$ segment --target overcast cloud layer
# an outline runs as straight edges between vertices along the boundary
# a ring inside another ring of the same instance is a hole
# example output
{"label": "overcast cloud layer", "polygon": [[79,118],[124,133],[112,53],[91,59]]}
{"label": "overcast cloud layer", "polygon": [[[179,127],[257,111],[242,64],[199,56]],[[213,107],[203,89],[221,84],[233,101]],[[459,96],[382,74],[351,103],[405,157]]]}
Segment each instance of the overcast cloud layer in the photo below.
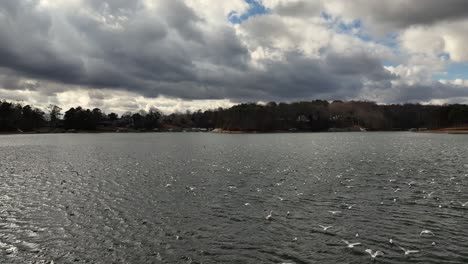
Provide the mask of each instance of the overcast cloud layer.
{"label": "overcast cloud layer", "polygon": [[372,100],[383,103],[406,102],[468,102],[468,74],[454,77],[453,68],[468,72],[468,0],[394,0],[390,1],[356,0],[258,0],[256,6],[263,6],[266,12],[253,9],[253,5],[241,0],[218,1],[212,0],[109,0],[105,1],[83,0],[1,0],[0,5],[0,99],[17,100],[42,106],[52,103],[67,107],[79,105],[120,112],[155,106],[167,112],[187,109],[192,110],[228,106],[235,102],[248,101],[283,101],[321,99],[353,99]]}

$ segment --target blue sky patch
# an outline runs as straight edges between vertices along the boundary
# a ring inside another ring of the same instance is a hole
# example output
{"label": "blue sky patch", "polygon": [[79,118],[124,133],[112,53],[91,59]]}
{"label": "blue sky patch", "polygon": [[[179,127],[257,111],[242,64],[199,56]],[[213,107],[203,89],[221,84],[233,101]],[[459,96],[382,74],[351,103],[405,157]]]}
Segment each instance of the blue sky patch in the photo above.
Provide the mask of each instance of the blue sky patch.
{"label": "blue sky patch", "polygon": [[342,34],[347,34],[352,35],[366,42],[373,40],[369,35],[364,32],[362,22],[360,19],[356,19],[346,24],[340,17],[335,17],[330,14],[325,12],[321,12],[321,16],[327,23],[327,27],[334,30],[336,32]]}
{"label": "blue sky patch", "polygon": [[433,77],[438,80],[439,79],[445,79],[449,80],[460,79],[468,79],[468,63],[451,63],[447,65],[446,74],[442,74],[436,75]]}
{"label": "blue sky patch", "polygon": [[230,12],[228,16],[229,21],[234,24],[239,24],[253,16],[261,15],[269,13],[269,10],[261,3],[257,0],[244,0],[249,6],[248,10],[244,13],[240,14],[234,11]]}
{"label": "blue sky patch", "polygon": [[358,19],[353,20],[347,23],[343,21],[340,17],[336,17],[326,12],[322,11],[321,16],[327,23],[327,27],[333,30],[338,33],[351,35],[360,39],[365,42],[374,42],[388,47],[394,49],[398,49],[398,33],[391,33],[380,39],[375,39],[368,33],[367,33],[362,20]]}

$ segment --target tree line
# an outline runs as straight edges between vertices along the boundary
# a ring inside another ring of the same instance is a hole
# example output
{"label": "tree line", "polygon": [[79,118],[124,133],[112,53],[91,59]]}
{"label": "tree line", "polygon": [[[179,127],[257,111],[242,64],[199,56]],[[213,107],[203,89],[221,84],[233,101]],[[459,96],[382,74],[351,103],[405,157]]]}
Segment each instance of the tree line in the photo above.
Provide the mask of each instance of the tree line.
{"label": "tree line", "polygon": [[461,104],[439,105],[401,104],[382,105],[365,101],[332,101],[316,100],[305,102],[283,103],[270,102],[266,104],[244,103],[226,109],[220,108],[212,110],[169,114],[165,115],[153,107],[148,111],[141,110],[134,113],[128,112],[121,115],[114,113],[106,114],[98,108],[86,109],[79,106],[68,109],[64,112],[59,106],[50,105],[46,111],[26,105],[4,101],[0,101],[0,131],[7,132],[49,130],[59,130],[114,131],[118,129],[129,129],[143,131],[196,128],[210,129],[219,128],[224,130],[241,131],[326,131],[331,129],[365,128],[369,130],[407,130],[413,128],[437,129],[441,128],[467,126],[468,122],[468,105]]}

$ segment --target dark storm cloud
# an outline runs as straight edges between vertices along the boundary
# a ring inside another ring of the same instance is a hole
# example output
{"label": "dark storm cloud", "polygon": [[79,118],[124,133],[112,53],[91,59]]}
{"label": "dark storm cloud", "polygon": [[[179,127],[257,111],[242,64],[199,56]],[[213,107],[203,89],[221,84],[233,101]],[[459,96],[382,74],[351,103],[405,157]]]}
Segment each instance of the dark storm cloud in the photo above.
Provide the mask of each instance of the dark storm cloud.
{"label": "dark storm cloud", "polygon": [[[204,89],[205,84],[199,82],[198,69],[195,64],[207,64],[211,68],[234,68],[245,69],[249,59],[249,52],[239,40],[231,27],[227,26],[219,29],[218,32],[203,32],[204,21],[182,1],[167,0],[158,2],[158,12],[154,13],[143,9],[140,1],[85,1],[86,12],[72,12],[61,14],[64,18],[67,28],[60,24],[54,25],[58,17],[40,10],[37,2],[9,0],[0,2],[0,66],[34,78],[93,87],[106,87],[133,90],[148,96],[157,96],[161,94],[177,97],[212,97],[210,90]],[[72,30],[71,39],[64,39],[60,34],[65,30]],[[108,24],[102,23],[103,18]],[[116,18],[123,17],[122,21]]]}
{"label": "dark storm cloud", "polygon": [[383,8],[376,10],[375,16],[389,23],[394,23],[401,27],[405,27],[417,24],[431,24],[439,21],[450,20],[454,20],[468,17],[468,1],[464,0],[413,0],[407,1],[388,1],[391,2],[398,2],[395,8]]}
{"label": "dark storm cloud", "polygon": [[362,76],[369,80],[376,81],[383,81],[393,79],[398,78],[390,73],[390,72],[383,68],[381,61],[368,55],[364,53],[360,53],[351,55],[341,55],[336,53],[332,53],[327,56],[327,63],[329,71],[337,75],[354,76]]}
{"label": "dark storm cloud", "polygon": [[170,28],[176,29],[179,34],[186,40],[190,40],[199,42],[204,43],[201,32],[197,23],[203,20],[197,16],[194,11],[186,5],[181,1],[162,1],[160,8],[161,15],[164,16],[166,22]]}
{"label": "dark storm cloud", "polygon": [[[428,25],[443,21],[449,21],[468,18],[468,1],[464,0],[394,0],[390,1],[368,0],[343,0],[332,3],[341,2],[343,10],[339,12],[352,16],[356,19],[364,19],[373,24],[367,26],[381,25],[399,28],[406,28],[413,25]],[[282,16],[299,17],[310,17],[319,14],[324,11],[331,15],[341,15],[335,13],[335,10],[327,10],[327,1],[302,0],[302,1],[289,1],[280,2],[272,11]]]}
{"label": "dark storm cloud", "polygon": [[60,81],[66,81],[69,79],[79,78],[83,73],[84,69],[80,59],[68,54],[61,54],[52,47],[49,36],[49,31],[52,26],[52,22],[49,15],[37,9],[37,1],[25,1],[5,0],[0,3],[0,66],[36,77],[40,77],[54,76]]}
{"label": "dark storm cloud", "polygon": [[[451,21],[460,19],[464,19],[468,17],[468,1],[464,0],[397,0],[387,1],[365,0],[357,0],[353,1],[343,1],[344,7],[344,13],[354,15],[356,19],[366,19],[374,24],[402,28],[406,28],[413,25],[428,25],[443,21]],[[334,10],[327,10],[332,13]]]}
{"label": "dark storm cloud", "polygon": [[[0,66],[25,74],[32,77],[69,83],[95,86],[128,87],[141,85],[142,81],[138,78],[148,78],[156,80],[177,80],[185,78],[193,78],[189,50],[175,42],[167,39],[167,31],[171,30],[163,22],[147,13],[134,14],[138,5],[134,4],[127,5],[127,1],[112,1],[111,5],[104,3],[90,5],[97,12],[104,12],[103,16],[107,15],[107,11],[116,9],[126,14],[128,21],[124,22],[121,30],[111,30],[91,17],[78,13],[67,14],[67,22],[71,24],[81,37],[78,41],[83,41],[87,47],[86,54],[81,50],[68,50],[67,43],[54,43],[56,31],[51,30],[52,20],[50,14],[42,13],[37,6],[37,2],[13,1],[8,0],[0,3]],[[178,25],[177,32],[186,37],[190,37],[194,29],[189,26],[190,22],[185,23],[174,20],[170,22]],[[180,5],[168,4],[169,8],[175,8],[174,13],[181,11]],[[185,19],[194,19],[194,17],[186,16]],[[93,4],[97,1],[87,1]],[[165,11],[170,12],[166,7]]]}
{"label": "dark storm cloud", "polygon": [[40,84],[35,82],[23,82],[21,78],[17,76],[12,72],[10,71],[6,71],[2,75],[2,71],[0,71],[0,87],[1,89],[12,90],[26,90],[35,91],[40,89]]}
{"label": "dark storm cloud", "polygon": [[333,99],[340,98],[353,98],[359,95],[363,86],[363,80],[378,80],[382,87],[391,88],[390,80],[398,78],[382,67],[377,59],[373,59],[364,54],[358,54],[347,56],[339,56],[335,54],[329,54],[323,59],[313,59],[304,57],[301,53],[289,53],[283,62],[273,61],[264,61],[265,70],[252,70],[248,72],[244,72],[225,74],[223,79],[215,78],[205,78],[203,83],[208,83],[212,87],[226,87],[219,96],[225,95],[229,98],[244,100],[280,100],[284,99],[291,100],[313,98]]}
{"label": "dark storm cloud", "polygon": [[[141,1],[112,0],[100,1],[85,0],[80,10],[59,10],[51,11],[38,5],[39,1],[2,0],[0,4],[0,73],[13,72],[17,79],[0,78],[1,88],[40,90],[44,94],[57,93],[57,85],[47,85],[47,81],[63,83],[63,89],[67,89],[67,84],[93,88],[107,88],[133,91],[147,97],[164,96],[193,99],[272,100],[314,98],[334,99],[358,97],[367,80],[373,82],[380,90],[391,87],[390,81],[396,78],[383,68],[379,59],[363,53],[343,55],[331,53],[320,58],[308,58],[299,52],[287,54],[284,60],[263,60],[263,69],[252,67],[250,54],[244,42],[240,40],[232,26],[228,25],[217,26],[215,31],[209,29],[208,22],[182,0],[160,0],[156,10],[147,10]],[[253,31],[258,43],[268,47],[269,36],[280,30],[287,32],[287,26],[277,21],[282,28],[267,25],[275,20],[268,20]],[[44,83],[28,87],[20,82],[20,77],[40,79]],[[292,14],[296,8],[305,8],[298,6],[280,6],[277,11],[284,14]],[[102,94],[92,94],[98,99]]]}
{"label": "dark storm cloud", "polygon": [[414,102],[429,101],[433,99],[446,99],[452,101],[457,98],[464,98],[468,97],[468,91],[465,87],[451,84],[445,84],[438,81],[433,81],[432,83],[426,84],[419,84],[409,85],[405,84],[401,85],[396,85],[393,90],[394,92],[386,99],[390,102]]}

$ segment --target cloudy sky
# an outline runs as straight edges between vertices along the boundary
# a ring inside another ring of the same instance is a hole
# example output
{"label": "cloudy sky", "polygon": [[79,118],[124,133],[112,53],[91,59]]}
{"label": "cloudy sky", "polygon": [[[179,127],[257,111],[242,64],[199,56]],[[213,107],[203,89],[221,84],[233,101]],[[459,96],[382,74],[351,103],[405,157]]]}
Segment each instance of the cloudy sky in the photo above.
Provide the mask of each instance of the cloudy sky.
{"label": "cloudy sky", "polygon": [[319,99],[357,99],[388,103],[416,102],[429,103],[468,102],[468,1],[464,0],[233,0],[226,1],[210,0],[0,0],[0,99],[21,101],[43,107],[49,104],[57,104],[67,108],[73,106],[98,107],[106,111],[124,112],[156,107],[166,112],[213,108],[248,101],[289,101]]}

